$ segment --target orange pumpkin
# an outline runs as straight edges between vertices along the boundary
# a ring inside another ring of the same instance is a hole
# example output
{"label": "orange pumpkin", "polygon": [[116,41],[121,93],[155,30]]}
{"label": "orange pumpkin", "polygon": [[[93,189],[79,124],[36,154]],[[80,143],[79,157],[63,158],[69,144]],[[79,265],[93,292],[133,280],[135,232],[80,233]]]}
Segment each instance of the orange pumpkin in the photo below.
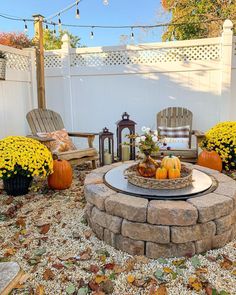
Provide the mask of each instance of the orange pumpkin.
{"label": "orange pumpkin", "polygon": [[167,179],[167,169],[165,167],[161,167],[157,169],[156,172],[156,179]]}
{"label": "orange pumpkin", "polygon": [[222,161],[220,157],[216,151],[211,151],[203,150],[198,157],[198,159],[197,164],[201,166],[207,167],[218,171],[221,172],[222,170]]}
{"label": "orange pumpkin", "polygon": [[72,168],[69,162],[65,160],[62,160],[58,159],[53,161],[53,171],[54,171],[48,178],[48,186],[53,189],[59,190],[63,190],[68,188],[71,186],[73,173],[72,170]]}
{"label": "orange pumpkin", "polygon": [[171,179],[180,178],[181,175],[180,172],[179,168],[173,167],[175,168],[170,168],[168,171],[168,178]]}
{"label": "orange pumpkin", "polygon": [[168,170],[175,167],[179,169],[180,171],[181,169],[181,163],[178,157],[174,156],[171,153],[169,156],[165,156],[162,160],[161,165],[167,169]]}

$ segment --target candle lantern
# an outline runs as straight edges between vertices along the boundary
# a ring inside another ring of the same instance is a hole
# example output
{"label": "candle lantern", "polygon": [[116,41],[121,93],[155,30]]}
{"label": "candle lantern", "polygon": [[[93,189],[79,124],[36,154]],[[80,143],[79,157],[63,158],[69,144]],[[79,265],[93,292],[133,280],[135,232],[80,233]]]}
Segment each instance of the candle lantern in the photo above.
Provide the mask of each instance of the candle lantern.
{"label": "candle lantern", "polygon": [[[122,120],[121,120],[116,123],[117,127],[116,133],[117,139],[117,156],[120,161],[124,160],[135,160],[135,150],[134,139],[132,138],[129,139],[129,146],[125,145],[122,146],[122,132],[124,129],[128,129],[129,131],[129,135],[134,135],[135,133],[135,127],[136,123],[128,118],[130,117],[129,114],[126,112],[125,111],[122,115]],[[127,152],[128,147],[129,149]],[[127,158],[128,155],[128,159]]]}
{"label": "candle lantern", "polygon": [[[102,166],[106,165],[111,164],[114,162],[114,144],[113,133],[108,130],[109,129],[105,127],[102,132],[99,133],[99,153],[100,165]],[[108,143],[108,145],[107,150],[105,144],[107,139]]]}

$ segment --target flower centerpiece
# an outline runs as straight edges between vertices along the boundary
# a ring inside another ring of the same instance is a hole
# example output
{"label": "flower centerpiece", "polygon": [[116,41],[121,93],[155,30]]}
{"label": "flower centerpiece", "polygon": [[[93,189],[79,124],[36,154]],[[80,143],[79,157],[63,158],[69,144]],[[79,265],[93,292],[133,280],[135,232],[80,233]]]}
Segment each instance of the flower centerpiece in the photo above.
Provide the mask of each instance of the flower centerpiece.
{"label": "flower centerpiece", "polygon": [[7,194],[16,196],[17,195],[22,195],[28,193],[28,190],[34,176],[45,177],[53,172],[53,161],[51,153],[46,146],[42,144],[38,141],[33,139],[21,136],[11,136],[0,140],[0,176],[3,180],[5,191],[6,189]]}
{"label": "flower centerpiece", "polygon": [[144,160],[140,163],[139,163],[137,168],[140,175],[146,177],[152,177],[155,175],[158,164],[151,156],[154,153],[158,152],[160,148],[160,146],[165,145],[164,141],[165,140],[158,136],[158,131],[156,130],[152,130],[148,127],[142,127],[142,129],[141,129],[143,133],[142,135],[135,135],[135,143],[139,150],[144,156],[145,154]]}

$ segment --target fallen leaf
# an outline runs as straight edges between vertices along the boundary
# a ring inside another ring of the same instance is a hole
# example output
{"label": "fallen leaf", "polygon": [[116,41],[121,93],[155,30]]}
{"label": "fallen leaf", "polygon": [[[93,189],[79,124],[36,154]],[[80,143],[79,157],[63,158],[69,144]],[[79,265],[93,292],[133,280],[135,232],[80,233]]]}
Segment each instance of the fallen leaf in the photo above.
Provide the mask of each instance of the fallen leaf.
{"label": "fallen leaf", "polygon": [[89,239],[91,236],[93,232],[90,230],[86,230],[85,232],[84,230],[84,235],[86,239]]}
{"label": "fallen leaf", "polygon": [[71,253],[69,253],[64,256],[59,256],[58,258],[62,261],[66,261],[72,259],[76,258],[75,257],[75,254]]}
{"label": "fallen leaf", "polygon": [[198,276],[204,273],[208,273],[208,269],[206,268],[198,268],[195,270],[195,274]]}
{"label": "fallen leaf", "polygon": [[41,284],[37,286],[36,290],[35,295],[45,295],[45,289],[43,285]]}
{"label": "fallen leaf", "polygon": [[216,257],[212,256],[206,256],[205,258],[211,262],[216,262],[217,261]]}
{"label": "fallen leaf", "polygon": [[183,265],[186,261],[185,259],[181,259],[177,260],[175,260],[171,263],[175,266],[179,266]]}
{"label": "fallen leaf", "polygon": [[173,273],[173,270],[172,269],[168,267],[164,267],[163,270],[165,273]]}
{"label": "fallen leaf", "polygon": [[62,269],[63,267],[64,269],[64,265],[60,263],[55,263],[57,264],[52,264],[52,267],[58,270]]}
{"label": "fallen leaf", "polygon": [[77,291],[77,295],[87,295],[89,292],[89,290],[87,286],[85,287],[83,287],[79,288],[78,293]]}
{"label": "fallen leaf", "polygon": [[156,295],[168,295],[166,286],[164,285],[166,284],[161,284],[157,290],[156,291]]}
{"label": "fallen leaf", "polygon": [[135,261],[136,263],[135,259],[129,258],[131,259],[128,259],[125,263],[125,271],[127,271],[128,272],[133,270],[135,265]]}
{"label": "fallen leaf", "polygon": [[46,281],[50,280],[53,280],[55,276],[55,275],[51,270],[47,268],[44,272],[43,275],[44,280],[48,280]]}
{"label": "fallen leaf", "polygon": [[40,232],[39,230],[40,234],[44,234],[48,233],[49,230],[51,225],[50,224],[46,224],[40,227]]}
{"label": "fallen leaf", "polygon": [[130,275],[127,276],[127,282],[132,284],[134,282],[135,278],[135,276],[130,274]]}
{"label": "fallen leaf", "polygon": [[5,250],[4,257],[8,257],[14,255],[16,253],[16,249],[12,248],[8,248]]}
{"label": "fallen leaf", "polygon": [[13,202],[14,198],[11,196],[7,198],[3,203],[5,205],[9,205]]}
{"label": "fallen leaf", "polygon": [[24,228],[26,226],[25,219],[21,217],[16,220],[16,225],[19,227],[23,227]]}
{"label": "fallen leaf", "polygon": [[232,273],[235,277],[236,276],[236,269],[232,271]]}
{"label": "fallen leaf", "polygon": [[115,263],[108,263],[104,265],[104,268],[109,270],[113,270],[115,266]]}
{"label": "fallen leaf", "polygon": [[95,278],[95,283],[100,284],[102,282],[104,282],[108,280],[107,276],[103,275],[97,275]]}
{"label": "fallen leaf", "polygon": [[190,259],[191,263],[193,266],[193,267],[197,268],[195,267],[200,267],[201,265],[201,263],[198,257],[196,256],[195,256]]}
{"label": "fallen leaf", "polygon": [[162,258],[158,258],[157,261],[161,264],[167,264],[168,262],[166,259]]}
{"label": "fallen leaf", "polygon": [[164,274],[163,270],[159,269],[158,268],[154,274],[155,277],[159,280],[163,280],[163,276]]}
{"label": "fallen leaf", "polygon": [[104,295],[107,294],[112,294],[114,290],[114,285],[112,281],[108,279],[108,280],[105,281],[101,283],[101,288],[103,292],[104,290]]}
{"label": "fallen leaf", "polygon": [[233,265],[233,263],[227,256],[223,255],[224,260],[220,263],[220,265],[222,269],[226,269],[227,270],[232,269]]}
{"label": "fallen leaf", "polygon": [[70,295],[74,293],[76,290],[75,286],[71,283],[66,287],[66,293]]}
{"label": "fallen leaf", "polygon": [[198,278],[194,277],[190,277],[188,281],[188,286],[192,289],[193,289],[198,292],[198,291],[202,290],[202,286],[203,287],[201,282]]}
{"label": "fallen leaf", "polygon": [[135,279],[133,283],[134,286],[139,287],[143,287],[145,285],[146,281],[143,279]]}
{"label": "fallen leaf", "polygon": [[99,284],[98,284],[93,280],[91,280],[88,284],[89,288],[93,291],[95,291],[99,290],[100,286],[99,288]]}
{"label": "fallen leaf", "polygon": [[96,265],[91,265],[90,264],[89,271],[93,273],[97,273],[99,271],[99,267]]}

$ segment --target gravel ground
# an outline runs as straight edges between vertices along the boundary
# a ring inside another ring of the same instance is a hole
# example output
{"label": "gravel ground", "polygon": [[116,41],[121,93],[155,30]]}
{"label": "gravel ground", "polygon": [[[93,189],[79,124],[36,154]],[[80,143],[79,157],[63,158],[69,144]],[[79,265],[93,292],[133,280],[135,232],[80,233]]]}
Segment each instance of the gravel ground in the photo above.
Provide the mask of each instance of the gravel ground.
{"label": "gravel ground", "polygon": [[232,242],[223,248],[192,257],[180,259],[162,259],[154,260],[139,256],[133,257],[125,253],[116,250],[97,239],[87,225],[84,216],[84,210],[85,202],[83,194],[83,181],[89,170],[88,166],[75,167],[74,179],[71,189],[60,192],[48,190],[45,182],[40,181],[33,185],[29,194],[25,196],[12,198],[1,192],[0,197],[0,261],[17,261],[25,273],[17,287],[11,294],[33,294],[37,295],[50,294],[74,294],[83,295],[87,294],[100,295],[106,294],[123,295],[164,295],[168,294],[177,295],[198,294],[219,295],[236,294],[236,241]]}

